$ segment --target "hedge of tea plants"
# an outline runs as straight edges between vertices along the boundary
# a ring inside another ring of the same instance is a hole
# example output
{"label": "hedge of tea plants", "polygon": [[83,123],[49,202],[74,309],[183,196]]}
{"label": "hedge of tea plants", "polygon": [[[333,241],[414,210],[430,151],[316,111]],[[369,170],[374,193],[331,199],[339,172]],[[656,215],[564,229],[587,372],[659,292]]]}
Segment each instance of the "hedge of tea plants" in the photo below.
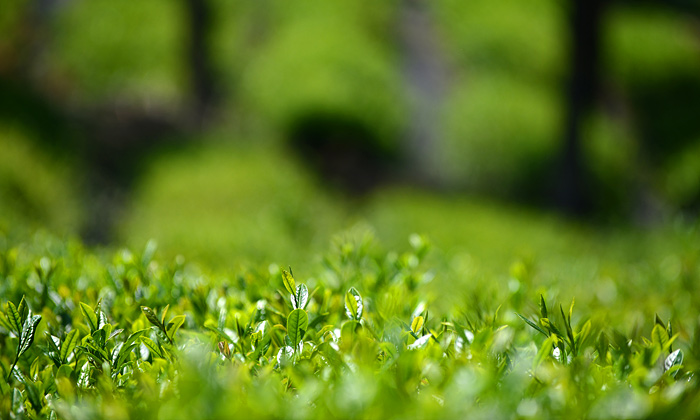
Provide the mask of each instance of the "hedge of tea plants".
{"label": "hedge of tea plants", "polygon": [[[645,325],[632,326],[599,315],[590,303],[579,309],[574,302],[556,303],[549,296],[511,278],[509,290],[493,294],[479,292],[491,279],[469,282],[431,260],[428,240],[414,235],[405,251],[386,253],[369,240],[337,242],[310,273],[295,272],[292,267],[238,268],[229,272],[210,272],[178,257],[170,261],[159,260],[153,242],[140,251],[121,250],[115,253],[87,249],[77,242],[41,238],[26,242],[4,242],[0,254],[0,416],[14,419],[169,418],[402,418],[697,418],[700,414],[698,355],[697,310],[680,319],[662,319],[651,312]],[[452,306],[441,301],[459,293],[471,297]],[[636,305],[621,298],[618,304],[623,308]],[[441,294],[433,286],[439,276]]]}

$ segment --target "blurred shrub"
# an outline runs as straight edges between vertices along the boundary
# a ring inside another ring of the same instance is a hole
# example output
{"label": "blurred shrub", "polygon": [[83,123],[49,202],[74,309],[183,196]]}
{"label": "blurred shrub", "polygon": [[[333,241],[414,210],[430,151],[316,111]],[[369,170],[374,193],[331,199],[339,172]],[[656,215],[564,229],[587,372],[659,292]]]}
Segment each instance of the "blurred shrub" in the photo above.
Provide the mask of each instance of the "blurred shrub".
{"label": "blurred shrub", "polygon": [[608,70],[616,81],[629,87],[652,83],[657,80],[675,77],[679,73],[696,72],[700,63],[698,52],[698,42],[690,19],[686,16],[673,12],[668,9],[634,6],[636,7],[614,7],[609,10],[606,22],[604,44]]}
{"label": "blurred shrub", "polygon": [[675,156],[670,157],[660,172],[662,173],[659,186],[674,204],[686,206],[695,206],[695,208],[700,208],[700,136],[695,142],[684,149]]}
{"label": "blurred shrub", "polygon": [[185,250],[202,260],[217,263],[225,263],[233,258],[258,261],[270,258],[279,258],[280,263],[300,259],[302,254],[326,244],[328,235],[341,227],[338,221],[343,213],[341,205],[319,191],[296,162],[276,149],[268,149],[222,146],[214,146],[206,149],[194,149],[161,157],[148,169],[137,190],[131,210],[121,229],[123,241],[139,246],[152,237],[156,239],[165,252],[173,253]]}
{"label": "blurred shrub", "polygon": [[631,105],[633,123],[641,143],[642,164],[649,167],[653,186],[661,197],[674,207],[682,207],[697,204],[700,200],[700,185],[699,181],[700,163],[697,158],[700,141],[700,127],[697,122],[700,111],[700,41],[697,36],[694,20],[688,16],[665,9],[638,7],[619,7],[611,10],[606,27],[606,59],[611,78]]}
{"label": "blurred shrub", "polygon": [[547,0],[525,3],[509,0],[464,2],[449,0],[442,0],[434,4],[432,9],[439,23],[450,59],[455,66],[455,88],[449,93],[443,112],[445,131],[445,141],[441,152],[446,165],[447,176],[456,184],[499,195],[527,197],[543,192],[543,178],[549,174],[553,158],[558,150],[563,116],[560,92],[562,75],[565,68],[565,53],[563,12],[557,2]]}
{"label": "blurred shrub", "polygon": [[185,49],[187,45],[186,22],[181,3],[164,0],[153,0],[142,2],[114,2],[107,0],[75,0],[61,5],[58,9],[53,32],[53,63],[60,74],[74,87],[80,98],[91,101],[117,98],[152,103],[166,103],[179,100],[183,97],[183,82],[186,76]]}
{"label": "blurred shrub", "polygon": [[[0,15],[0,33],[14,35],[21,32],[22,21],[24,17],[23,13],[24,9],[24,2],[17,0],[9,0],[4,2],[2,12]],[[12,69],[7,69],[15,64],[13,61],[17,59],[14,55],[19,53],[17,42],[20,41],[17,36],[2,36],[0,39],[0,74]]]}
{"label": "blurred shrub", "polygon": [[538,83],[556,83],[566,70],[565,62],[566,56],[566,19],[565,10],[557,0],[537,0],[524,3],[517,0],[474,0],[466,2],[458,0],[440,0],[433,3],[432,8],[453,60],[468,71],[473,69],[506,71],[512,75]]}
{"label": "blurred shrub", "polygon": [[243,83],[246,97],[265,119],[284,132],[293,136],[291,132],[299,121],[315,115],[331,116],[336,114],[339,120],[351,120],[366,127],[373,134],[370,140],[378,150],[398,150],[398,133],[402,128],[404,104],[399,77],[395,68],[392,51],[376,39],[369,30],[359,26],[355,20],[359,11],[342,3],[338,8],[323,6],[323,2],[310,2],[319,7],[301,7],[309,13],[296,12],[281,21],[272,38],[246,70]]}
{"label": "blurred shrub", "polygon": [[458,183],[480,191],[486,191],[503,196],[524,196],[538,190],[532,186],[541,181],[548,172],[559,145],[558,135],[562,113],[559,98],[555,91],[534,86],[501,73],[472,72],[466,82],[452,92],[444,109],[445,147],[442,151],[447,173]]}
{"label": "blurred shrub", "polygon": [[66,162],[60,162],[53,159],[41,149],[37,148],[24,133],[9,126],[0,124],[0,199],[0,230],[11,229],[45,227],[59,233],[76,233],[80,226],[79,186],[74,168],[69,168]]}
{"label": "blurred shrub", "polygon": [[645,176],[639,169],[640,162],[639,157],[638,144],[626,128],[609,115],[602,112],[595,112],[585,121],[582,138],[583,154],[587,165],[589,185],[592,193],[594,207],[597,214],[613,218],[621,216],[627,217],[635,211],[630,207],[634,204]]}

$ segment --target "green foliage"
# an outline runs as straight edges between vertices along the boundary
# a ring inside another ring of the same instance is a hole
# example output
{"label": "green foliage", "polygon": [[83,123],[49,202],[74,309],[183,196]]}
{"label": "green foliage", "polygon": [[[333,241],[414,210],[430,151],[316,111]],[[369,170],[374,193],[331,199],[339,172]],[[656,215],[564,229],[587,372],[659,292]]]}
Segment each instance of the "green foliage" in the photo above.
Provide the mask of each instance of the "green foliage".
{"label": "green foliage", "polygon": [[79,185],[75,168],[69,168],[67,163],[59,161],[34,144],[34,139],[25,131],[0,120],[0,195],[0,230],[24,228],[34,229],[38,227],[49,228],[56,232],[67,233],[76,231],[80,224]]}
{"label": "green foliage", "polygon": [[[161,246],[161,250],[174,257],[182,253],[210,264],[230,264],[232,254],[240,257],[240,262],[253,261],[302,261],[294,267],[309,268],[303,257],[310,250],[321,252],[329,235],[341,229],[344,212],[340,203],[333,202],[332,197],[315,186],[306,172],[283,149],[252,146],[226,146],[220,144],[207,148],[200,148],[163,156],[154,162],[136,192],[130,212],[119,228],[123,242],[140,245],[154,237]],[[221,142],[222,134],[214,139]]]}
{"label": "green foliage", "polygon": [[108,1],[75,1],[57,9],[56,19],[52,20],[52,34],[55,47],[52,51],[50,64],[53,70],[61,74],[81,94],[80,99],[94,102],[115,97],[129,101],[148,101],[152,103],[171,103],[184,97],[183,82],[187,76],[183,63],[186,49],[185,35],[187,30],[184,5],[162,0],[118,5]]}
{"label": "green foliage", "polygon": [[[330,5],[323,1],[313,0],[291,8],[283,2],[275,2],[276,10],[267,11],[276,22],[269,30],[269,41],[260,46],[258,53],[248,64],[242,78],[242,88],[246,103],[267,121],[282,131],[292,130],[298,120],[319,114],[362,124],[373,136],[374,144],[368,145],[379,150],[394,152],[400,147],[397,143],[405,122],[405,94],[402,90],[400,73],[394,59],[396,46],[386,43],[394,34],[384,28],[396,24],[387,5],[367,4],[365,8],[359,6],[365,2],[339,0]],[[374,25],[385,25],[379,29]]]}
{"label": "green foliage", "polygon": [[[401,254],[381,252],[369,237],[346,236],[301,283],[287,269],[250,270],[228,275],[207,272],[177,259],[171,262],[156,259],[152,242],[141,254],[123,250],[110,258],[96,256],[78,246],[58,243],[47,249],[18,244],[14,265],[2,267],[2,314],[0,318],[0,415],[13,418],[75,418],[115,416],[119,418],[217,418],[231,415],[255,418],[349,418],[564,417],[694,417],[700,399],[699,384],[700,326],[696,323],[697,309],[667,322],[646,312],[647,325],[627,324],[628,316],[605,318],[585,294],[567,309],[556,301],[553,285],[537,294],[527,263],[515,264],[510,273],[521,288],[501,287],[490,296],[478,291],[486,282],[447,283],[441,295],[435,294],[429,274],[435,269],[454,280],[457,273],[434,265],[424,237],[412,236],[410,249]],[[54,267],[49,282],[33,282],[37,266]],[[646,307],[624,297],[617,301],[621,314]],[[464,288],[465,300],[455,299],[444,301]]]}
{"label": "green foliage", "polygon": [[560,95],[555,88],[520,80],[500,71],[481,71],[471,73],[468,83],[461,84],[452,89],[446,101],[442,118],[445,132],[445,145],[440,152],[446,165],[443,169],[453,181],[477,191],[501,192],[501,195],[510,196],[531,185],[538,175],[533,169],[548,166],[558,150],[560,140],[559,127],[563,116]]}
{"label": "green foliage", "polygon": [[544,175],[536,169],[550,167],[559,149],[563,114],[561,82],[566,73],[566,15],[563,8],[554,0],[538,0],[527,4],[514,0],[476,0],[467,2],[456,0],[440,0],[429,4],[449,60],[458,63],[451,87],[445,96],[441,116],[444,138],[438,149],[443,165],[440,169],[449,182],[491,195],[515,196],[527,194],[541,185]]}

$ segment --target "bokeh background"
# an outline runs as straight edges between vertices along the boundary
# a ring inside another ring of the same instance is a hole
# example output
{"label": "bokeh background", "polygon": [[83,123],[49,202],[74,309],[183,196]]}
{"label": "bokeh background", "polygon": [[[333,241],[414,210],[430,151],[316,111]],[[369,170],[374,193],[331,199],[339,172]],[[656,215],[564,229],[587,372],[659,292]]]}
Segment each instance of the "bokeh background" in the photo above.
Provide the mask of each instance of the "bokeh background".
{"label": "bokeh background", "polygon": [[372,232],[387,248],[405,247],[410,233],[422,233],[468,272],[476,266],[516,271],[533,262],[581,279],[604,277],[606,261],[627,261],[677,279],[691,263],[683,255],[696,255],[697,214],[700,207],[700,6],[697,1],[457,0],[309,0],[297,1],[152,0],[125,2],[102,0],[3,0],[0,10],[0,224],[3,237],[23,237],[39,230],[80,238],[90,245],[142,247],[151,238],[168,259],[180,254],[214,266],[227,267],[244,262],[290,264],[301,268],[327,247],[337,232]]}

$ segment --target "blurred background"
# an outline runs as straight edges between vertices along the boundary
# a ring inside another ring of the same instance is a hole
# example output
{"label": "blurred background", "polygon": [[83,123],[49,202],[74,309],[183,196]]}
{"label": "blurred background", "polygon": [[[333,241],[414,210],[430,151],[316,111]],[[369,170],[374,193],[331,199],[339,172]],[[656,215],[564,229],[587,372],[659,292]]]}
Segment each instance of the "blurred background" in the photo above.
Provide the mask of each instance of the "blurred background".
{"label": "blurred background", "polygon": [[181,254],[222,268],[239,261],[301,265],[326,247],[337,232],[369,231],[388,247],[404,247],[411,232],[425,234],[438,248],[462,257],[459,263],[508,267],[514,257],[571,268],[571,261],[641,260],[653,255],[661,268],[683,266],[675,250],[696,240],[687,234],[700,209],[700,3],[695,0],[604,1],[600,0],[384,0],[285,1],[163,0],[117,2],[105,0],[2,0],[0,18],[0,232],[18,237],[42,228],[59,235],[78,236],[91,245],[142,247],[152,237],[166,256]]}

